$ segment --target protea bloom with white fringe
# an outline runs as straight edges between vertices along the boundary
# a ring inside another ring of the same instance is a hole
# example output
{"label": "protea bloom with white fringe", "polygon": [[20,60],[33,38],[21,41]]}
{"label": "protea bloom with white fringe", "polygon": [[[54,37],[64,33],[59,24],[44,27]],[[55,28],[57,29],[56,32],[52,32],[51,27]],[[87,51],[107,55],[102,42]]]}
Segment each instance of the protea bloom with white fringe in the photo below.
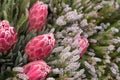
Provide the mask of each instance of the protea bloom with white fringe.
{"label": "protea bloom with white fringe", "polygon": [[16,43],[17,39],[17,33],[14,28],[13,26],[12,28],[7,20],[4,20],[0,22],[0,52],[2,52],[10,50],[12,46]]}
{"label": "protea bloom with white fringe", "polygon": [[85,38],[81,36],[78,38],[78,47],[80,51],[80,57],[82,57],[86,51],[89,45],[88,40]]}
{"label": "protea bloom with white fringe", "polygon": [[40,59],[44,59],[48,57],[49,57],[49,56],[55,45],[55,39],[53,34],[51,33],[47,34],[45,34],[38,36],[34,38],[28,42],[25,48],[25,52],[28,56],[30,61],[31,60]]}
{"label": "protea bloom with white fringe", "polygon": [[46,64],[47,63],[42,60],[38,60],[38,61],[31,62],[23,66],[23,73],[26,74],[29,79],[30,80],[45,80],[47,76],[50,72],[51,71],[51,67]]}
{"label": "protea bloom with white fringe", "polygon": [[46,22],[46,20],[48,13],[48,6],[42,2],[38,1],[30,8],[29,12],[29,16],[28,23],[29,21],[28,32],[29,32],[33,30],[38,33],[38,32],[42,30]]}

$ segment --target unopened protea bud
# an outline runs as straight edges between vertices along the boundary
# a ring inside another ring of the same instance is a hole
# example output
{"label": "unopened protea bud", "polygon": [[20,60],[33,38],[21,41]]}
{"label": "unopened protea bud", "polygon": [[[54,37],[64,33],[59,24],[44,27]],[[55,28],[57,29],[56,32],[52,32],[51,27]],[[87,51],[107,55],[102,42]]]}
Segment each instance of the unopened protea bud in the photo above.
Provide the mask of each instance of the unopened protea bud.
{"label": "unopened protea bud", "polygon": [[3,52],[11,49],[12,46],[16,43],[17,39],[17,34],[13,26],[12,28],[7,20],[4,20],[0,22],[0,52]]}
{"label": "unopened protea bud", "polygon": [[42,30],[46,22],[46,20],[48,13],[48,9],[47,11],[48,7],[48,6],[42,2],[38,1],[31,7],[33,8],[30,8],[29,15],[29,21],[28,32],[32,31],[33,30],[38,33],[38,32]]}
{"label": "unopened protea bud", "polygon": [[55,45],[55,42],[54,35],[51,33],[47,34],[46,34],[38,36],[34,38],[28,42],[25,48],[25,52],[28,56],[30,61],[31,60],[40,59],[44,59],[48,57],[49,57],[50,53],[53,49]]}
{"label": "unopened protea bud", "polygon": [[80,57],[82,57],[86,51],[89,45],[88,40],[85,38],[81,36],[78,38],[78,47],[80,51]]}
{"label": "unopened protea bud", "polygon": [[38,61],[31,62],[27,64],[24,66],[23,67],[23,71],[24,69],[23,73],[27,75],[29,79],[30,80],[45,80],[47,76],[50,72],[51,71],[51,67],[50,67],[46,64],[47,63],[42,60],[38,60]]}

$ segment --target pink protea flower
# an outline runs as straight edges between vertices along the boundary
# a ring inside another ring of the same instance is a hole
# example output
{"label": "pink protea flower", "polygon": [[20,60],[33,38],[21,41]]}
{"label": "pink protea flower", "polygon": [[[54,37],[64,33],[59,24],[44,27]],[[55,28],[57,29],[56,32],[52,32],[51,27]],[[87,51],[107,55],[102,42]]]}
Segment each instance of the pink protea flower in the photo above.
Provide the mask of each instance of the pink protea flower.
{"label": "pink protea flower", "polygon": [[0,52],[3,52],[8,50],[11,49],[12,46],[16,43],[17,39],[17,33],[14,28],[13,26],[12,28],[7,20],[4,20],[0,22]]}
{"label": "pink protea flower", "polygon": [[38,36],[34,38],[28,42],[25,48],[25,52],[28,56],[30,61],[31,60],[40,59],[44,59],[48,57],[49,57],[50,53],[53,49],[55,45],[55,42],[54,35],[51,33],[47,34],[46,34]]}
{"label": "pink protea flower", "polygon": [[78,38],[78,47],[80,51],[80,57],[82,57],[86,51],[89,45],[88,40],[85,38],[81,36]]}
{"label": "pink protea flower", "polygon": [[50,67],[46,64],[47,63],[42,60],[38,60],[38,61],[31,62],[27,64],[24,66],[23,67],[23,73],[27,75],[29,79],[30,80],[45,80],[47,76],[50,72],[51,71],[51,67]]}
{"label": "pink protea flower", "polygon": [[32,31],[33,30],[38,33],[38,32],[42,30],[46,22],[46,20],[48,13],[48,9],[47,11],[48,7],[48,6],[42,2],[38,1],[31,7],[33,8],[30,8],[29,14],[29,18],[28,22],[29,20],[28,32]]}

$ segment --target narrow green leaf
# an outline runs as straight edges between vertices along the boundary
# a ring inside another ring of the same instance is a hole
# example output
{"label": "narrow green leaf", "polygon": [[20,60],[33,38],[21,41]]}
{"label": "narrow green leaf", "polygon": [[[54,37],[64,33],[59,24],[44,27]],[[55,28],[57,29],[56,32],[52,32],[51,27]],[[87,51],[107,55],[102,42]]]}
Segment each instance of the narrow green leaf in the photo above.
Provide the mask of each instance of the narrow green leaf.
{"label": "narrow green leaf", "polygon": [[18,22],[17,26],[17,30],[18,32],[21,27],[22,29],[23,24],[27,21],[28,17],[28,11],[26,11],[26,14],[22,14],[22,15],[19,21]]}

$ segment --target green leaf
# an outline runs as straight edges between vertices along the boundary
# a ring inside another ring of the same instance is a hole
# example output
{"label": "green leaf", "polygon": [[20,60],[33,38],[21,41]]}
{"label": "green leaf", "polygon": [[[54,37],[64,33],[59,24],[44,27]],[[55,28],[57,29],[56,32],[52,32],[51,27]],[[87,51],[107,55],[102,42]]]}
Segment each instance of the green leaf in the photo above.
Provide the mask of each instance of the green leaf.
{"label": "green leaf", "polygon": [[29,8],[28,3],[31,1],[29,0],[22,0],[22,4],[20,6],[20,11],[21,13],[25,11],[28,6]]}
{"label": "green leaf", "polygon": [[18,22],[17,27],[17,31],[19,31],[19,29],[23,27],[23,25],[28,19],[28,11],[26,9],[26,14],[22,14],[22,15]]}

